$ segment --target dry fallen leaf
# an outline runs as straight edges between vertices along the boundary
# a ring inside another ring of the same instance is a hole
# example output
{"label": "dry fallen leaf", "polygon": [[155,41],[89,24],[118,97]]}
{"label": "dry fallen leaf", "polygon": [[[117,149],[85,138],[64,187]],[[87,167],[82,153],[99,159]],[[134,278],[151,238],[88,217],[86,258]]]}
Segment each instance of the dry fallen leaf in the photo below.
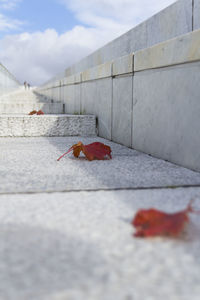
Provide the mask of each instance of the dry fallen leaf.
{"label": "dry fallen leaf", "polygon": [[38,111],[34,110],[30,112],[29,115],[33,115],[38,113],[36,112]]}
{"label": "dry fallen leaf", "polygon": [[195,210],[192,206],[192,200],[185,210],[175,213],[167,213],[154,209],[142,210],[138,211],[131,224],[136,228],[135,237],[144,237],[165,236],[177,237],[183,230],[185,226],[189,221],[188,213],[198,213],[200,212]]}
{"label": "dry fallen leaf", "polygon": [[44,115],[44,112],[41,110],[40,109],[37,113],[37,115]]}
{"label": "dry fallen leaf", "polygon": [[82,151],[88,160],[91,161],[95,159],[99,160],[103,160],[107,158],[112,158],[111,153],[111,148],[108,146],[104,144],[99,142],[95,142],[87,145],[85,145],[81,142],[78,142],[78,143],[74,145],[65,153],[59,158],[57,159],[58,161],[67,154],[72,151],[73,151],[74,156],[78,158],[80,154],[81,150]]}
{"label": "dry fallen leaf", "polygon": [[41,110],[38,111],[34,110],[30,112],[29,115],[34,115],[35,114],[40,115],[44,115],[44,112]]}

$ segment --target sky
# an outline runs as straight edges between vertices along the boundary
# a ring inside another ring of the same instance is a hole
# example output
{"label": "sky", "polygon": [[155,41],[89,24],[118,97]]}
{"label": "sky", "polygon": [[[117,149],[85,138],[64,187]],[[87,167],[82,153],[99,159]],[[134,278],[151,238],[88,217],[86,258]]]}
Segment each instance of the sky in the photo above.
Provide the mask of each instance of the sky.
{"label": "sky", "polygon": [[174,0],[0,0],[0,62],[21,82],[28,81],[32,85],[40,85],[91,53],[132,28],[174,2]]}

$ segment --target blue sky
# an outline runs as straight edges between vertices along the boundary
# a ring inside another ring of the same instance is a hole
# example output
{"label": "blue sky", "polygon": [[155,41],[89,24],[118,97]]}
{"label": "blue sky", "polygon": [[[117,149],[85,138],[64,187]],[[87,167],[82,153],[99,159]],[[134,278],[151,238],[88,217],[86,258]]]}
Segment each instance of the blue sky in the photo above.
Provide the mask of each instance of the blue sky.
{"label": "blue sky", "polygon": [[[6,8],[1,10],[8,18],[12,20],[16,19],[21,21],[23,24],[17,28],[13,28],[12,34],[15,34],[26,31],[30,32],[39,31],[43,31],[48,28],[54,28],[58,33],[62,33],[73,28],[76,25],[81,23],[76,19],[72,13],[63,6],[62,2],[59,3],[57,0],[24,0],[19,2],[16,6],[11,9]],[[8,31],[6,30],[1,32],[0,31],[1,37]]]}
{"label": "blue sky", "polygon": [[174,0],[69,0],[0,0],[0,62],[4,64],[22,83],[25,79],[33,85],[41,84],[52,77],[61,72],[69,66],[130,29],[167,6],[174,2]]}

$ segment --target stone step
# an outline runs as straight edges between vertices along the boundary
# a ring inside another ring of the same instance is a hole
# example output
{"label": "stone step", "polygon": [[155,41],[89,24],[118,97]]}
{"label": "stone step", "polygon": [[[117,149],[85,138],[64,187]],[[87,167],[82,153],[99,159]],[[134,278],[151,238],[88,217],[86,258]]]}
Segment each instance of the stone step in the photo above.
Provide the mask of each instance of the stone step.
{"label": "stone step", "polygon": [[0,137],[28,137],[51,136],[96,136],[96,117],[92,115],[68,115],[64,114],[60,115],[35,115],[31,116],[27,115],[0,115]]}
{"label": "stone step", "polygon": [[32,97],[14,97],[0,98],[0,103],[5,103],[9,102],[7,103],[26,102],[24,103],[29,102],[43,102],[47,103],[52,101],[51,99],[43,97],[34,97],[30,96]]}
{"label": "stone step", "polygon": [[[0,138],[0,206],[0,283],[0,300],[156,300],[200,300],[200,261],[199,257],[200,241],[199,235],[200,227],[200,215],[190,214],[190,221],[184,229],[184,234],[176,238],[137,238],[133,236],[135,229],[130,223],[140,209],[155,208],[164,212],[178,213],[186,208],[191,199],[195,199],[194,207],[200,210],[200,187],[189,187],[200,183],[200,174],[100,138],[76,137]],[[111,146],[113,156],[111,160],[88,162],[83,156],[76,160],[71,153],[58,162],[57,158],[79,140],[86,144],[97,141]]]}
{"label": "stone step", "polygon": [[0,99],[0,103],[30,103],[28,102],[36,103],[40,102],[44,103],[53,102],[49,99],[50,100],[44,99],[40,99],[32,97],[23,98],[19,97],[20,98],[11,98],[3,99],[5,98]]}
{"label": "stone step", "polygon": [[51,104],[51,99],[47,98],[46,96],[42,96],[38,94],[31,92],[26,92],[22,91],[24,92],[15,92],[4,95],[0,97],[0,103],[6,103],[4,102],[8,103],[29,102],[44,102],[46,103],[50,102]]}
{"label": "stone step", "polygon": [[7,103],[13,104],[20,103],[60,103],[60,101],[56,101],[52,99],[48,98],[38,98],[30,97],[24,98],[21,97],[17,98],[10,98],[4,99],[6,98],[0,98],[0,103],[4,104]]}
{"label": "stone step", "polygon": [[0,103],[0,114],[30,114],[28,113],[34,110],[41,110],[46,114],[62,114],[64,111],[64,105],[61,103],[34,103],[36,102],[30,103],[9,103],[5,102],[7,103]]}

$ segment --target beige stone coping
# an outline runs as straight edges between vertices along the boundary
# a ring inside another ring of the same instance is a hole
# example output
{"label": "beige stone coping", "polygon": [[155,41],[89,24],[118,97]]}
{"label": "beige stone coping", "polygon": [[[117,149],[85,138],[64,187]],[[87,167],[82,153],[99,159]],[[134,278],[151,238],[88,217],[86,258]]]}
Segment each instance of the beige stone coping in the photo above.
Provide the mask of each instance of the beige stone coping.
{"label": "beige stone coping", "polygon": [[141,50],[119,58],[86,70],[80,73],[65,77],[62,79],[49,84],[42,88],[55,88],[64,85],[68,85],[73,84],[115,76],[131,73],[144,70],[153,69],[184,63],[196,61],[200,60],[200,30],[197,30],[190,33],[158,44],[152,47]]}
{"label": "beige stone coping", "polygon": [[86,81],[94,80],[102,78],[111,77],[112,75],[112,62],[107,62],[107,63],[99,65],[93,68],[87,70],[83,72],[82,73],[82,80],[83,82]]}
{"label": "beige stone coping", "polygon": [[58,80],[54,81],[52,84],[51,82],[51,87],[54,88],[60,87],[61,83],[60,80]]}
{"label": "beige stone coping", "polygon": [[70,85],[74,84],[79,83],[82,81],[82,74],[80,73],[78,73],[73,75],[65,77],[61,80],[61,85]]}
{"label": "beige stone coping", "polygon": [[133,59],[134,55],[132,52],[131,54],[124,56],[120,57],[117,59],[113,61],[113,76],[121,75],[134,72],[133,71]]}
{"label": "beige stone coping", "polygon": [[136,52],[134,56],[134,71],[140,71],[173,65],[200,60],[200,29],[190,33],[176,38],[171,40],[166,41],[149,48]]}

